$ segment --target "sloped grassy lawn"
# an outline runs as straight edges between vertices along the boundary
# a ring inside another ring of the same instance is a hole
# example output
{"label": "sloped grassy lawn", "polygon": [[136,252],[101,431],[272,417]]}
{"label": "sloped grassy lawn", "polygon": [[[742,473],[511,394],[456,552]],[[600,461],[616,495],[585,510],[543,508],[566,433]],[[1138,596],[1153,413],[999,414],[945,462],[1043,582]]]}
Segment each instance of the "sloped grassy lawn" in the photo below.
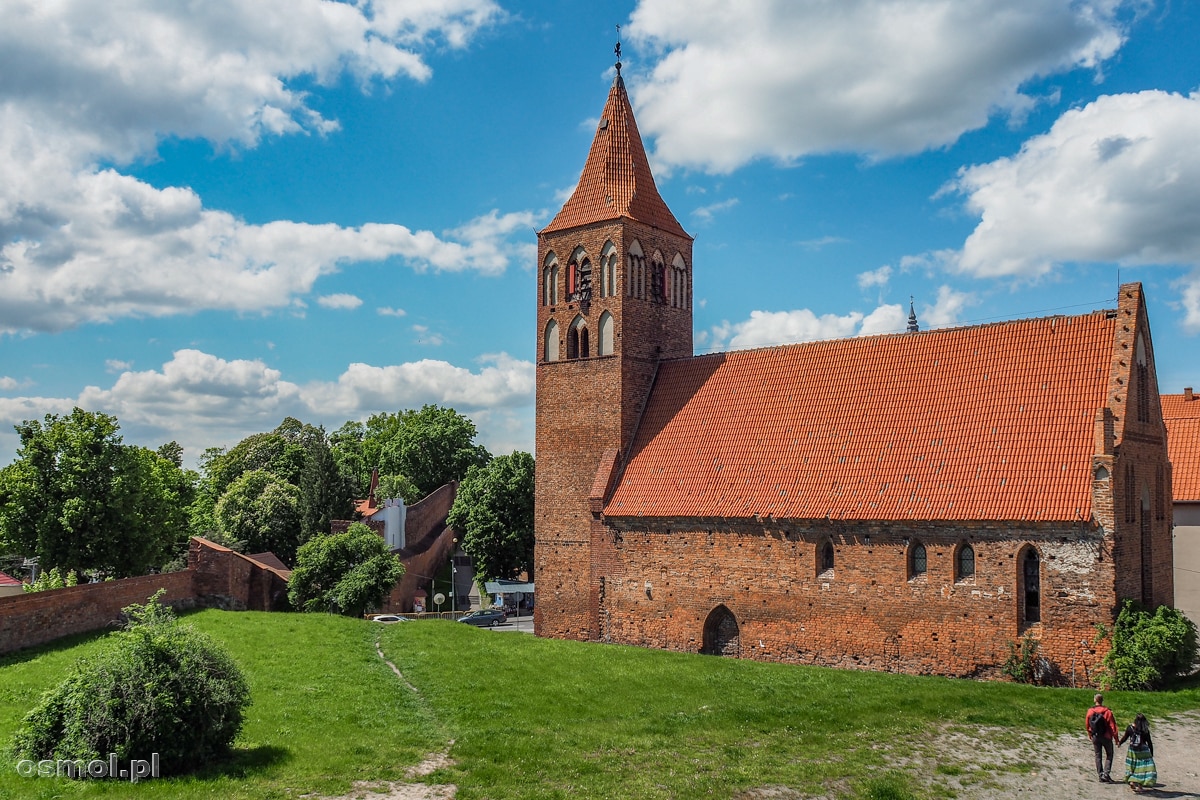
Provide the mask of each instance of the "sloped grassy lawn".
{"label": "sloped grassy lawn", "polygon": [[[549,798],[664,798],[729,797],[753,787],[782,786],[814,794],[836,791],[847,797],[926,797],[919,784],[889,766],[888,752],[901,754],[924,741],[923,733],[945,725],[996,726],[1018,736],[1076,731],[1092,692],[763,664],[615,646],[555,641],[437,621],[384,625],[337,617],[204,611],[186,619],[224,643],[246,672],[254,700],[234,761],[201,775],[137,784],[21,778],[7,753],[0,771],[0,798],[109,797],[264,798],[343,794],[355,780],[402,780],[405,770],[452,740],[455,764],[427,778],[428,782],[457,784],[459,800]],[[96,642],[84,637],[0,660],[0,744],[6,746],[26,709]],[[1200,688],[1155,694],[1110,693],[1109,702],[1123,719],[1137,708],[1156,718],[1200,707]],[[375,638],[418,691],[409,690],[375,654]]]}

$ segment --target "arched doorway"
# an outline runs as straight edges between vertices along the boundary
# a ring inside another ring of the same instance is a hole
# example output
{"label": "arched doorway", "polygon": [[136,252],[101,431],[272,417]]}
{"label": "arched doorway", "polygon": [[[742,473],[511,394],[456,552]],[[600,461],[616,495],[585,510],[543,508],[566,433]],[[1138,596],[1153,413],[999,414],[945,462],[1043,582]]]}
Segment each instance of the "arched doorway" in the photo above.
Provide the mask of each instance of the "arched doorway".
{"label": "arched doorway", "polygon": [[702,654],[735,657],[740,657],[740,637],[739,628],[736,618],[728,608],[722,604],[713,609],[708,616],[704,625]]}

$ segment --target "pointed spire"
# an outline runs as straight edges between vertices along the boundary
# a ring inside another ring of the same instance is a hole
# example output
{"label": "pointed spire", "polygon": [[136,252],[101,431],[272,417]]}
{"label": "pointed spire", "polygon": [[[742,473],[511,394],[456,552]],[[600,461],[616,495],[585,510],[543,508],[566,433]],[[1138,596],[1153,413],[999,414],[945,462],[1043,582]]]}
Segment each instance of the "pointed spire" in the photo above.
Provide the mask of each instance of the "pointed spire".
{"label": "pointed spire", "polygon": [[910,294],[910,312],[908,319],[907,332],[919,332],[919,326],[913,303],[915,299]]}
{"label": "pointed spire", "polygon": [[580,179],[573,193],[542,234],[594,223],[629,218],[668,232],[690,238],[658,193],[620,71],[620,42],[615,49],[617,57],[617,71]]}

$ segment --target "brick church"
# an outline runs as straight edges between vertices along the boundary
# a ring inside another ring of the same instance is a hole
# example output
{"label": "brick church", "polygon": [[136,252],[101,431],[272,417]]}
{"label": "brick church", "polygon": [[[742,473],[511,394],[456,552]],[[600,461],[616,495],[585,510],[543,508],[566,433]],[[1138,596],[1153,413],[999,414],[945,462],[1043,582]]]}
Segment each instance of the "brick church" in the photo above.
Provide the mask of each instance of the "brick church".
{"label": "brick church", "polygon": [[1110,623],[1125,597],[1153,605],[1172,603],[1171,473],[1146,308],[1140,284],[1121,285],[1115,309],[934,331],[919,331],[693,356],[693,242],[657,191],[619,70],[576,190],[538,239],[536,491],[537,634],[787,662],[962,676],[997,676],[1011,643],[1030,633],[1051,665],[1084,683],[1104,653],[1092,647],[1097,623]]}

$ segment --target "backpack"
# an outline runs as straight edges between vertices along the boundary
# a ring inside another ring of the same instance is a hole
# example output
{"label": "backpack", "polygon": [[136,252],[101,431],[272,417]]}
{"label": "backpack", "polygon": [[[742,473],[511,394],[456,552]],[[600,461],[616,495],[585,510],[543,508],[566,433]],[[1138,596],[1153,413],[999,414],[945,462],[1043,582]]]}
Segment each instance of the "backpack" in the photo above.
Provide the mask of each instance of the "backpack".
{"label": "backpack", "polygon": [[1131,733],[1129,740],[1130,747],[1134,749],[1143,749],[1144,745],[1143,736],[1140,732],[1135,729]]}
{"label": "backpack", "polygon": [[1110,732],[1109,728],[1101,711],[1096,711],[1089,717],[1089,730],[1093,737],[1097,738],[1108,737]]}

